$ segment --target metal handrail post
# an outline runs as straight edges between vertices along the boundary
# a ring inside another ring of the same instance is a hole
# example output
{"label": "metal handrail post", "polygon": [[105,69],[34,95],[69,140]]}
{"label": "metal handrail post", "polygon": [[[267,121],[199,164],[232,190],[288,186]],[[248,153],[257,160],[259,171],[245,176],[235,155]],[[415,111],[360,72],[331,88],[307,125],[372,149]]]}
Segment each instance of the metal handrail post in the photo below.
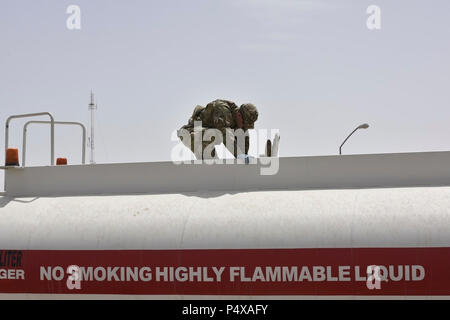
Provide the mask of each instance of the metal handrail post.
{"label": "metal handrail post", "polygon": [[40,112],[38,113],[33,113],[23,114],[13,115],[9,117],[6,121],[5,126],[5,152],[8,148],[9,144],[9,124],[12,119],[30,117],[47,115],[50,117],[51,131],[51,165],[54,165],[54,118],[52,114],[48,112]]}
{"label": "metal handrail post", "polygon": [[[58,121],[54,121],[54,124],[67,125],[76,125],[81,127],[82,131],[82,164],[85,164],[85,159],[86,137],[86,129],[84,125],[82,123],[78,122]],[[36,124],[51,124],[51,121],[29,121],[24,125],[23,129],[23,133],[22,160],[23,166],[25,166],[26,160],[26,147],[27,133],[27,129],[28,125],[33,123]]]}

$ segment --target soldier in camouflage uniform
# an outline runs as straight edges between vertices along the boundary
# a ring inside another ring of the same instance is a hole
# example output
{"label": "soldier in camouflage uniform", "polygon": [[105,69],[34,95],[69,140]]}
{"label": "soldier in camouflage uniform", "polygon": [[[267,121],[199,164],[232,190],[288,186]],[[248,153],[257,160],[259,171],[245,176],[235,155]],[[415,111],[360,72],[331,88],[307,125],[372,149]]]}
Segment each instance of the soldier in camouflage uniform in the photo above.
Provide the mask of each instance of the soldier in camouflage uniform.
{"label": "soldier in camouflage uniform", "polygon": [[[244,104],[239,107],[233,102],[226,100],[215,100],[204,107],[199,105],[195,108],[192,116],[186,125],[181,128],[186,130],[190,133],[191,141],[182,141],[197,157],[197,159],[205,157],[203,151],[212,142],[201,139],[201,150],[195,150],[194,141],[195,131],[200,132],[202,137],[206,130],[213,128],[219,130],[222,135],[222,141],[230,152],[236,157],[240,154],[248,155],[249,145],[249,138],[247,130],[254,128],[254,123],[258,117],[258,112],[255,106],[249,103]],[[234,133],[237,129],[242,129],[245,136],[245,146],[243,152],[238,144],[238,140]],[[194,122],[201,121],[201,128],[194,129]],[[227,131],[229,132],[232,142],[226,143]],[[215,157],[215,150],[213,149],[211,155],[205,155],[208,159],[210,156]],[[184,139],[179,135],[180,139]]]}

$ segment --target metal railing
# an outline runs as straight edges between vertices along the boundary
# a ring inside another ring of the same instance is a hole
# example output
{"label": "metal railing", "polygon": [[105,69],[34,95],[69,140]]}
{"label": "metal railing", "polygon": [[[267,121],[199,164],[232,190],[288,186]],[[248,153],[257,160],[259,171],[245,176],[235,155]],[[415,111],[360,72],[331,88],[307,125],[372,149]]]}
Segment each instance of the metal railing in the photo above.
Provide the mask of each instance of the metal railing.
{"label": "metal railing", "polygon": [[13,115],[9,117],[6,121],[5,126],[5,152],[8,148],[9,144],[9,124],[12,119],[29,117],[42,116],[46,115],[50,117],[50,121],[49,122],[51,126],[51,138],[50,136],[51,142],[51,165],[54,165],[54,125],[55,123],[54,118],[52,114],[48,112],[40,112],[38,113],[33,113],[23,114]]}
{"label": "metal railing", "polygon": [[24,125],[23,130],[23,134],[22,155],[22,165],[25,166],[26,162],[26,149],[27,133],[27,129],[28,125],[33,124],[47,124],[68,125],[73,125],[80,126],[82,130],[82,164],[85,164],[85,160],[86,138],[86,130],[85,126],[81,123],[79,122],[57,121],[29,121]]}

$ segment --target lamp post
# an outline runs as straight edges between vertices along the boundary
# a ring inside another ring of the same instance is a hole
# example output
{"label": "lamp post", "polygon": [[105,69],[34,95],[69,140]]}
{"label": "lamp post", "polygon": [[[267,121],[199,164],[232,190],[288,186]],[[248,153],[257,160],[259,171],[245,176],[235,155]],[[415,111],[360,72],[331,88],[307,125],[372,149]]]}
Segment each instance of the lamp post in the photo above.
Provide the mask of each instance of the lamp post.
{"label": "lamp post", "polygon": [[339,153],[341,156],[342,152],[341,151],[342,147],[349,138],[359,129],[365,129],[369,128],[369,124],[365,123],[360,125],[352,131],[343,142],[340,146],[339,149]]}

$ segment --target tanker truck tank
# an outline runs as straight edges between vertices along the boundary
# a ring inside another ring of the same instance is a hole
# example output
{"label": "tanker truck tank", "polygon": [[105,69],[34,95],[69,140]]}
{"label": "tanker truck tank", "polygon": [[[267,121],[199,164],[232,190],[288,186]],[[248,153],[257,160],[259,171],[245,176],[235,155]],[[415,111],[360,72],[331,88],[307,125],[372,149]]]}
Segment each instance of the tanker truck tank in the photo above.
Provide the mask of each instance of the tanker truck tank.
{"label": "tanker truck tank", "polygon": [[[199,160],[177,164],[169,162],[47,166],[31,167],[5,166],[5,191],[0,198],[0,297],[37,298],[205,298],[323,298],[450,297],[450,152],[417,153],[274,158],[259,158],[247,164],[239,158],[228,163],[208,164]],[[279,170],[273,175],[261,174],[271,161],[277,161]]]}

